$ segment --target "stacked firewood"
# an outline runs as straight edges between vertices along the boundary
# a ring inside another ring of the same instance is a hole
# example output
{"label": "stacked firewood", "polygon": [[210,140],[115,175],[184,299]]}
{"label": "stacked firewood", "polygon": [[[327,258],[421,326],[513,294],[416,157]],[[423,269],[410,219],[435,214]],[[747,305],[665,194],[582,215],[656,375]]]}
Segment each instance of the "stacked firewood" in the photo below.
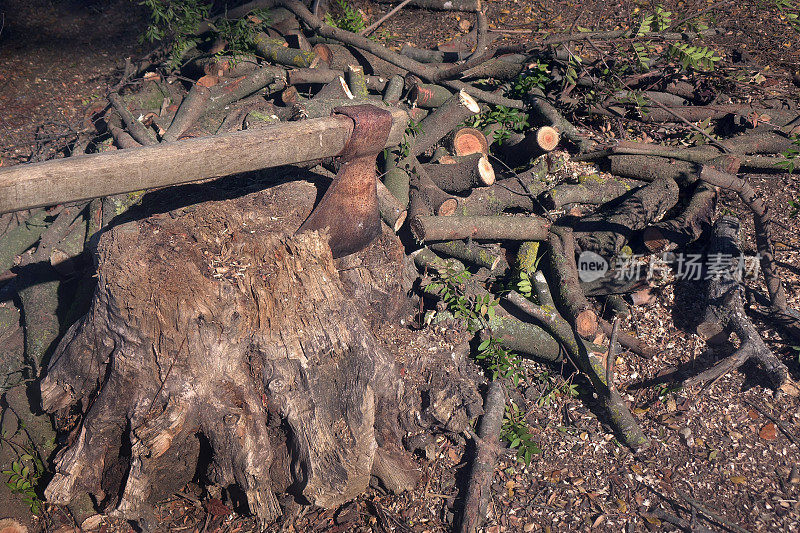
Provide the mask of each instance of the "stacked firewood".
{"label": "stacked firewood", "polygon": [[[719,189],[734,190],[753,213],[761,269],[770,300],[766,313],[783,330],[800,339],[800,315],[790,308],[774,260],[773,222],[766,206],[739,172],[777,172],[800,129],[800,113],[794,108],[764,108],[735,103],[717,104],[712,89],[678,70],[655,76],[638,74],[620,80],[624,90],[607,90],[605,98],[581,107],[578,95],[588,87],[602,92],[605,82],[596,75],[607,59],[599,47],[595,62],[584,62],[580,78],[562,87],[570,61],[559,46],[578,41],[608,42],[630,36],[624,32],[592,32],[549,38],[542,44],[493,47],[481,2],[445,3],[476,11],[473,49],[459,52],[405,48],[398,53],[364,36],[329,26],[297,0],[253,1],[226,16],[243,16],[254,7],[271,7],[272,25],[254,39],[250,52],[227,52],[222,42],[212,52],[189,55],[178,71],[150,62],[143,69],[129,63],[123,79],[97,117],[98,138],[72,150],[75,154],[150,146],[244,130],[270,130],[275,124],[330,116],[335,108],[365,104],[406,110],[413,121],[400,145],[385,151],[379,163],[378,195],[383,222],[400,237],[419,270],[426,300],[442,298],[442,272],[472,272],[461,289],[471,300],[502,300],[485,319],[483,332],[517,353],[555,363],[567,361],[585,376],[606,408],[612,424],[628,445],[638,450],[649,443],[613,381],[614,342],[643,357],[653,356],[657,350],[615,327],[599,311],[606,306],[625,314],[619,296],[642,288],[642,279],[625,280],[612,269],[591,281],[581,275],[585,253],[608,267],[633,253],[676,252],[713,233],[712,253],[738,254],[738,222],[726,218],[714,226]],[[0,295],[17,294],[19,306],[0,306],[0,339],[17,339],[5,353],[6,380],[36,375],[55,340],[84,310],[94,283],[84,276],[99,231],[141,198],[141,194],[127,194],[3,215],[0,222]],[[715,280],[707,289],[707,315],[698,332],[708,338],[736,333],[743,348],[691,382],[713,380],[752,357],[765,367],[778,389],[787,381],[787,368],[764,344],[744,311],[740,282]],[[724,138],[701,130],[704,143],[693,147],[626,141],[601,146],[595,134],[568,121],[559,107],[615,119],[665,124],[697,133],[695,122],[708,119],[729,135]],[[550,84],[531,86],[522,95],[509,90],[512,81],[524,79],[544,60],[550,61]],[[480,120],[492,107],[519,111],[522,127]],[[576,161],[599,162],[611,174],[585,169],[580,177],[555,178]],[[530,295],[507,289],[507,281],[530,279]],[[335,164],[329,160],[306,162],[306,167],[324,174]],[[71,310],[58,309],[60,291],[75,294]],[[687,35],[652,32],[652,39],[681,40]],[[630,102],[632,93],[644,95],[646,104]],[[437,2],[415,4],[435,8]]]}
{"label": "stacked firewood", "polygon": [[[593,354],[607,351],[592,343],[611,331],[587,296],[604,298],[636,289],[642,284],[614,282],[611,275],[590,283],[580,283],[574,256],[583,251],[595,252],[610,264],[631,246],[654,254],[689,245],[711,227],[719,187],[737,191],[754,213],[762,269],[769,289],[770,311],[782,326],[797,335],[798,327],[774,268],[770,213],[737,172],[775,172],[800,128],[797,109],[758,109],[747,104],[713,104],[715,93],[707,86],[679,73],[672,76],[635,75],[621,81],[626,90],[613,92],[584,110],[600,115],[674,124],[710,119],[738,135],[717,138],[695,147],[625,141],[602,147],[564,118],[555,105],[566,97],[532,87],[520,100],[502,95],[509,82],[523,79],[545,59],[550,59],[552,81],[563,77],[566,64],[559,45],[587,39],[586,33],[549,38],[542,47],[523,45],[490,48],[485,14],[479,3],[462,6],[478,13],[473,52],[456,53],[405,47],[398,53],[366,37],[326,25],[297,0],[248,3],[226,16],[245,16],[253,7],[272,7],[272,25],[254,39],[251,52],[225,52],[225,43],[216,43],[212,54],[193,49],[178,72],[165,70],[148,61],[140,70],[129,62],[124,77],[97,118],[97,129],[110,140],[81,144],[72,153],[132,148],[248,129],[266,129],[276,123],[328,116],[337,107],[364,104],[406,107],[413,122],[399,148],[386,151],[380,165],[379,197],[382,217],[393,230],[427,246],[413,254],[424,272],[447,256],[492,273],[485,280],[526,272],[540,289],[530,323],[501,312],[489,328],[513,350],[555,362],[568,352],[581,370],[593,375]],[[4,216],[0,277],[13,279],[15,265],[50,262],[54,281],[19,288],[29,334],[25,336],[25,358],[35,367],[64,326],[54,319],[59,281],[69,280],[80,271],[82,252],[96,233],[141,196],[130,194]],[[605,162],[613,177],[596,174],[553,185],[552,176],[564,160],[551,154],[559,146],[577,153],[573,160]],[[489,105],[502,105],[523,113],[525,128],[513,128],[497,122],[474,127]],[[572,101],[581,87],[603,88],[604,81],[593,77],[606,58],[601,54],[572,86]],[[10,338],[18,331],[19,313],[9,306],[4,330]],[[593,32],[590,37],[602,42],[626,36],[623,32]],[[549,284],[558,314],[540,315],[551,300],[544,291]],[[629,348],[644,354],[653,352],[623,334]],[[634,90],[645,96],[645,106],[628,103]],[[521,302],[513,294],[503,298],[511,308]],[[667,40],[687,37],[665,33],[651,36]],[[532,267],[541,258],[544,276]],[[627,442],[638,445],[640,435]]]}

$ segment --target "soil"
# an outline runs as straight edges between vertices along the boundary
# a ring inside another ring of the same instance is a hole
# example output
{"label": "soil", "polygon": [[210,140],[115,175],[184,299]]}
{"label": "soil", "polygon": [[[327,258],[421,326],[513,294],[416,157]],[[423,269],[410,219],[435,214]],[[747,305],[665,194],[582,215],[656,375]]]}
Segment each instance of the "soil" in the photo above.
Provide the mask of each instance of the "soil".
{"label": "soil", "polygon": [[[523,410],[542,453],[525,466],[509,449],[496,470],[485,531],[674,531],[657,513],[664,511],[693,523],[688,531],[800,531],[800,482],[789,474],[800,462],[800,399],[787,394],[773,396],[756,369],[748,365],[704,389],[675,390],[675,377],[696,371],[732,351],[730,343],[710,349],[693,331],[698,285],[669,278],[652,282],[653,301],[632,308],[632,318],[622,325],[661,351],[656,358],[645,360],[624,352],[616,364],[616,380],[654,446],[638,455],[622,447],[595,413],[592,398],[583,396],[581,383],[565,369],[527,362],[525,378],[511,399]],[[0,42],[0,134],[0,162],[5,165],[29,160],[83,128],[86,112],[117,80],[124,57],[146,52],[136,41],[146,22],[142,10],[129,0],[91,2],[6,0]],[[377,488],[337,510],[303,509],[284,524],[287,531],[449,531],[460,503],[458,496],[467,471],[470,448],[462,439],[440,437],[418,458],[423,477],[414,492],[391,497]],[[737,67],[749,75],[729,84],[729,94],[764,100],[785,98],[797,109],[797,88],[790,79],[800,68],[800,51],[796,36],[775,10],[755,1],[723,2],[709,12],[715,26],[725,31],[708,42],[726,56],[721,72]],[[509,42],[540,38],[547,32],[586,28],[615,29],[651,7],[649,2],[544,2],[500,0],[487,2],[492,27],[514,30],[505,34]],[[778,222],[777,259],[792,308],[800,308],[800,224],[789,203],[800,196],[799,175],[773,174],[751,178],[751,183],[766,200]],[[159,506],[164,531],[255,531],[252,521],[221,501],[221,495],[192,485]],[[463,32],[462,19],[474,24],[474,15],[423,11],[407,8],[381,27],[381,39],[429,47]],[[800,381],[799,352],[766,323],[758,323],[764,339],[789,367],[793,380]],[[615,125],[602,130],[607,138],[658,138],[663,132],[647,130],[638,125]],[[755,250],[747,209],[732,195],[724,194],[721,208],[742,217],[750,251]],[[664,2],[674,12],[695,13],[711,4],[706,2]],[[460,336],[444,326],[431,330],[432,342],[451,343]],[[371,22],[391,6],[356,1]],[[386,326],[399,350],[409,338],[404,324]],[[128,525],[104,518],[102,531],[129,531]],[[49,122],[57,125],[43,131],[57,139],[37,139],[36,130]],[[752,287],[765,292],[760,282],[750,282]],[[0,519],[8,514],[0,502]],[[577,396],[568,393],[573,383]]]}
{"label": "soil", "polygon": [[50,156],[74,140],[75,133],[88,128],[86,114],[91,104],[104,101],[109,85],[113,84],[127,57],[137,58],[150,48],[139,44],[138,39],[147,24],[146,12],[133,0],[5,0],[0,7],[0,133],[0,164],[7,165],[29,160],[40,152],[46,142]]}

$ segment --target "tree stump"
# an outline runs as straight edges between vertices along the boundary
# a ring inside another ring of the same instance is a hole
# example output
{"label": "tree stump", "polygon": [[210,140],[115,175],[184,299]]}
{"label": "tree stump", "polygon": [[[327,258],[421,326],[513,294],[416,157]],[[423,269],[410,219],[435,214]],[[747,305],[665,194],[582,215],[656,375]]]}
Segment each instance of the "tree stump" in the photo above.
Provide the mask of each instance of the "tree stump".
{"label": "tree stump", "polygon": [[298,180],[234,199],[208,202],[120,224],[102,235],[98,247],[98,286],[88,314],[71,327],[58,346],[41,387],[44,409],[63,415],[77,404],[82,417],[55,460],[56,473],[45,492],[48,501],[65,504],[84,491],[93,494],[104,509],[148,527],[149,505],[179,489],[199,473],[221,486],[236,485],[244,492],[251,511],[266,525],[281,514],[276,494],[288,492],[301,502],[331,508],[350,500],[366,489],[373,473],[391,491],[413,488],[417,466],[400,442],[405,434],[437,426],[460,432],[470,417],[481,413],[474,375],[461,377],[468,363],[456,361],[448,350],[432,350],[417,337],[418,354],[390,353],[373,331],[406,310],[405,256],[399,242],[390,230],[359,253],[334,262],[324,232],[293,234],[312,209],[317,192],[312,184]]}

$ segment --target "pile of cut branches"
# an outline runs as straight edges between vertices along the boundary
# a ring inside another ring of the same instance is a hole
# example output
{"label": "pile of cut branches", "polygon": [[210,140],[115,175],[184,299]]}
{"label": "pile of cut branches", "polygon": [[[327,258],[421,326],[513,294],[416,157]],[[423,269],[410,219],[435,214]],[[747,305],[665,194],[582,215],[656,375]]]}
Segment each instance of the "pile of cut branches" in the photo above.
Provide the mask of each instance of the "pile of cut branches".
{"label": "pile of cut branches", "polygon": [[[619,437],[634,450],[649,444],[613,380],[618,344],[645,358],[657,352],[617,326],[617,315],[604,319],[601,308],[625,315],[624,295],[642,288],[644,280],[624,275],[620,266],[635,253],[660,254],[676,267],[680,252],[705,236],[713,236],[709,253],[739,260],[738,222],[726,218],[714,225],[719,189],[734,190],[753,213],[759,260],[770,302],[765,314],[792,337],[800,340],[800,315],[789,306],[774,260],[773,222],[766,206],[740,172],[796,172],[800,118],[796,103],[780,108],[737,103],[714,90],[705,72],[721,59],[713,51],[693,42],[711,30],[674,24],[662,11],[640,23],[639,29],[552,36],[537,44],[495,46],[481,1],[458,3],[477,14],[472,47],[458,52],[404,47],[399,53],[363,35],[328,25],[298,0],[254,1],[198,24],[192,46],[181,51],[179,69],[158,62],[129,67],[97,117],[97,135],[72,147],[71,155],[134,148],[250,129],[268,130],[277,123],[329,116],[335,108],[364,104],[405,109],[412,119],[402,143],[383,153],[378,194],[383,222],[400,236],[421,273],[420,296],[432,306],[419,322],[459,319],[481,338],[483,360],[496,378],[514,378],[519,361],[510,352],[559,364],[566,361],[587,378]],[[141,198],[141,193],[133,193],[3,215],[0,219],[0,295],[16,294],[19,306],[0,307],[0,339],[17,339],[4,354],[5,389],[21,377],[36,377],[58,337],[84,312],[94,282],[84,274],[99,231]],[[698,331],[708,339],[734,333],[741,343],[738,351],[687,383],[712,381],[751,358],[763,366],[777,390],[787,383],[787,368],[762,341],[745,312],[741,281],[727,269],[708,280],[705,296],[706,315]],[[665,125],[663,143],[621,141],[610,145],[597,144],[596,135],[575,125],[599,117]],[[217,28],[238,19],[259,27],[243,49],[213,36]],[[558,147],[573,153],[571,160],[605,163],[613,176],[592,170],[557,184],[555,179],[568,159]],[[475,442],[488,445],[501,425],[493,419]],[[474,528],[480,497],[464,514],[465,529]],[[68,312],[56,308],[64,289],[75,295]],[[249,13],[264,8],[271,10],[268,22]],[[694,136],[691,147],[676,141],[686,132]],[[325,173],[330,160],[306,165]],[[489,398],[502,402],[504,396],[493,388]],[[619,51],[633,49],[626,64]],[[497,418],[497,404],[484,409]]]}

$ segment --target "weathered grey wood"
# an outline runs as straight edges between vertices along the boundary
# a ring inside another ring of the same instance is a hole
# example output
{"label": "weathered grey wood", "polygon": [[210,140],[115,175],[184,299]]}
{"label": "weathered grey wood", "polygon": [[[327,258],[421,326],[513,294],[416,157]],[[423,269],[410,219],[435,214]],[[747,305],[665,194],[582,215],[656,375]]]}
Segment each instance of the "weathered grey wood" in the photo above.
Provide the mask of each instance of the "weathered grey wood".
{"label": "weathered grey wood", "polygon": [[[279,125],[263,129],[234,132],[218,136],[190,139],[164,144],[11,167],[0,171],[0,214],[13,211],[184,183],[289,164],[300,163],[337,155],[344,147],[352,131],[353,121],[346,117],[327,117]],[[392,109],[394,123],[385,147],[397,145],[402,139],[408,120],[406,110]]]}
{"label": "weathered grey wood", "polygon": [[[270,524],[281,512],[276,495],[289,491],[301,501],[333,509],[364,491],[373,475],[390,491],[412,490],[418,476],[413,458],[403,451],[401,436],[438,427],[458,435],[480,411],[480,399],[475,384],[477,367],[453,358],[451,347],[441,349],[423,333],[406,337],[420,352],[411,359],[402,349],[390,353],[383,326],[409,314],[406,295],[414,278],[407,273],[401,240],[387,230],[362,251],[333,262],[326,232],[295,232],[313,208],[318,188],[312,183],[298,179],[230,199],[204,202],[114,226],[100,235],[97,246],[98,285],[88,313],[68,330],[52,357],[41,385],[43,407],[51,412],[79,403],[84,407],[76,437],[55,459],[54,475],[46,489],[47,501],[66,503],[89,492],[103,502],[107,513],[139,522],[141,530],[161,531],[151,506],[182,486],[198,472],[218,486],[238,485],[263,532],[278,529]],[[210,447],[211,464],[198,460],[201,439]],[[298,173],[283,169],[275,171],[286,178]]]}

